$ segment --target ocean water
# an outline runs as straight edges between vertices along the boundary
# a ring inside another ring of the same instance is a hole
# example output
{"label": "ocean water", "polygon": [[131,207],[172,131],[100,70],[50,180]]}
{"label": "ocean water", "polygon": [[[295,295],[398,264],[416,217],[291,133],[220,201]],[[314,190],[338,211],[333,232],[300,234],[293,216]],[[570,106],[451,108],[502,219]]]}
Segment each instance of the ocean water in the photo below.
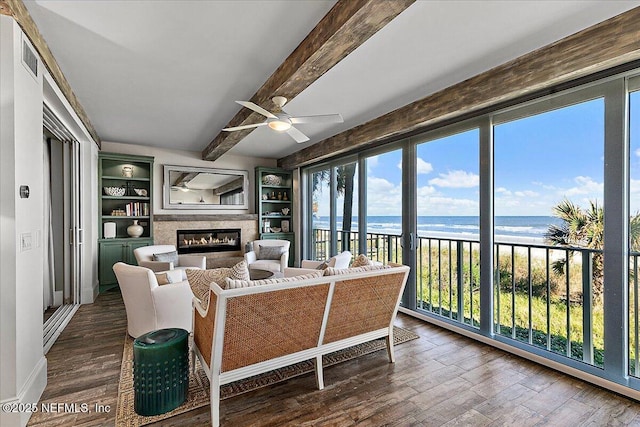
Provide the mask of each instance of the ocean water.
{"label": "ocean water", "polygon": [[[459,216],[418,216],[417,221],[418,235],[425,237],[435,237],[448,236],[453,238],[465,236],[479,238],[479,217]],[[550,224],[560,225],[562,221],[557,218],[549,216],[498,216],[494,218],[495,237],[511,237],[542,240]],[[367,232],[374,233],[401,235],[401,216],[369,216],[367,220]],[[314,217],[314,228],[329,229],[329,217]],[[352,230],[357,230],[358,224],[358,218],[354,217],[352,223]],[[342,229],[342,218],[338,217],[338,229]]]}

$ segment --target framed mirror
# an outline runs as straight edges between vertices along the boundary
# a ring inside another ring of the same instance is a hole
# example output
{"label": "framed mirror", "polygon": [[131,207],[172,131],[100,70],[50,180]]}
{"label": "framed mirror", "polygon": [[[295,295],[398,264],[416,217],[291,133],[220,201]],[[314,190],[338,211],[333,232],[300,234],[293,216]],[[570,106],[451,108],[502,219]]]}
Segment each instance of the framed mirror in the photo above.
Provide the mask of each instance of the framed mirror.
{"label": "framed mirror", "polygon": [[168,165],[164,165],[163,198],[163,209],[248,209],[248,171]]}

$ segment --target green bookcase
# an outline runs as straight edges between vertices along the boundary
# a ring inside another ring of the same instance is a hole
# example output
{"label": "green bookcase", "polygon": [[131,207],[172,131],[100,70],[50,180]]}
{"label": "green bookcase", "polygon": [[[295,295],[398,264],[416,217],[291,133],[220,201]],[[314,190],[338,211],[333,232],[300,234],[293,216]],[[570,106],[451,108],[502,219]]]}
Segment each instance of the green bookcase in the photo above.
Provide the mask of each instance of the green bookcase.
{"label": "green bookcase", "polygon": [[261,167],[257,167],[255,171],[256,191],[256,208],[259,218],[259,236],[261,240],[268,239],[290,240],[291,244],[289,255],[289,266],[293,265],[295,250],[295,245],[293,229],[293,177],[291,172],[282,169]]}
{"label": "green bookcase", "polygon": [[[99,152],[98,173],[99,257],[98,271],[100,292],[119,286],[111,266],[117,262],[123,262],[136,265],[133,250],[139,247],[153,244],[153,170],[154,158],[146,156],[136,156]],[[135,222],[143,228],[142,235],[138,237],[130,237],[126,229]],[[113,189],[109,195],[107,188]]]}

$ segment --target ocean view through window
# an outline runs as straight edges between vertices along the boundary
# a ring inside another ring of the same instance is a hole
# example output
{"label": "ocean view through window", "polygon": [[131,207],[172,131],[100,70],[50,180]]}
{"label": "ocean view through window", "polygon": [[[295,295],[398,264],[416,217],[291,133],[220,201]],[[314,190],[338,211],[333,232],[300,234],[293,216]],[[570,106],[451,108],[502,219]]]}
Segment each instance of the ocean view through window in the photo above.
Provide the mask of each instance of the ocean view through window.
{"label": "ocean view through window", "polygon": [[338,189],[313,194],[313,211],[309,203],[310,245],[317,249],[324,240],[329,251],[304,252],[322,260],[346,248],[384,263],[400,262],[412,267],[400,310],[457,332],[477,334],[503,348],[511,348],[580,372],[640,390],[640,214],[640,77],[616,77],[577,89],[546,95],[513,107],[454,123],[307,169],[309,174],[354,163],[358,169],[348,231],[341,228],[348,199],[339,197]]}

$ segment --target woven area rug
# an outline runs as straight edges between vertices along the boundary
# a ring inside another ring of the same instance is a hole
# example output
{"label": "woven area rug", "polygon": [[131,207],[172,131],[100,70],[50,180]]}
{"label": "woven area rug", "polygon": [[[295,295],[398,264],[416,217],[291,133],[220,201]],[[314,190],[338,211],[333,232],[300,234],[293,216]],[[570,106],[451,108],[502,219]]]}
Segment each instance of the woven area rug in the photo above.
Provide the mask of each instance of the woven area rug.
{"label": "woven area rug", "polygon": [[[116,416],[116,427],[142,426],[178,415],[209,404],[209,381],[197,358],[195,373],[190,375],[188,397],[186,401],[181,406],[170,412],[155,416],[140,416],[134,412],[133,365],[133,339],[126,334],[121,369]],[[221,386],[221,400],[226,399],[302,375],[314,372],[313,361],[304,361],[298,363]],[[384,338],[380,338],[323,356],[323,366],[327,367],[387,348]],[[394,326],[394,346],[420,337],[416,333]]]}

